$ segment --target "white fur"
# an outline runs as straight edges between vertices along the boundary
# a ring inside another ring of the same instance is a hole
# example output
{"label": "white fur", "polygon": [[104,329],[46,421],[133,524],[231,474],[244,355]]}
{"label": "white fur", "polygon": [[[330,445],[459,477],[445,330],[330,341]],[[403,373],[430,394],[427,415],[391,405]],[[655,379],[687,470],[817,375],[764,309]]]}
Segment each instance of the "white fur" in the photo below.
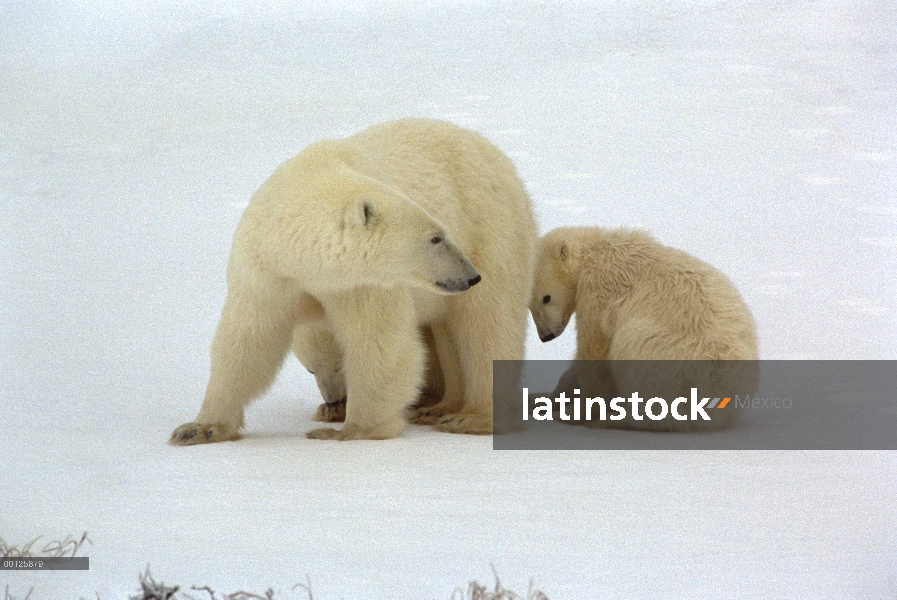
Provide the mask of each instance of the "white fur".
{"label": "white fur", "polygon": [[[437,407],[437,427],[448,432],[485,433],[492,432],[492,359],[523,359],[527,308],[531,288],[536,228],[529,198],[510,161],[481,136],[440,121],[405,119],[376,126],[350,138],[315,143],[277,169],[251,199],[236,232],[228,270],[228,295],[212,347],[212,372],[197,420],[174,430],[172,444],[191,444],[238,438],[247,405],[271,384],[288,350],[296,325],[326,317],[344,354],[344,371],[349,402],[343,430],[321,429],[308,434],[313,437],[346,439],[395,437],[404,429],[403,409],[415,401],[424,376],[424,348],[419,336],[419,325],[444,326],[447,338],[436,342],[457,351],[464,399],[460,407]],[[465,291],[478,273],[483,282]]]}
{"label": "white fur", "polygon": [[[562,334],[573,312],[577,313],[577,360],[757,361],[758,354],[755,324],[750,311],[731,282],[717,269],[682,251],[663,246],[646,233],[638,230],[570,227],[553,230],[539,239],[536,272],[530,308],[540,339],[549,340]],[[698,384],[703,396],[716,390],[724,378],[727,386],[736,385],[739,392],[756,386],[756,363],[722,363],[703,373],[708,364],[687,363],[647,376],[643,370],[633,374],[620,365],[609,364],[609,372],[601,374],[593,369],[564,374],[556,392],[579,388],[583,394],[628,396],[637,390],[645,397],[687,394],[689,386]],[[733,408],[714,413],[712,422],[663,420],[604,422],[606,426],[651,429],[703,429],[731,425],[738,411]]]}
{"label": "white fur", "polygon": [[[327,422],[344,422],[347,401],[346,386],[343,370],[343,352],[330,327],[324,320],[300,324],[294,332],[291,346],[293,354],[314,377],[324,402],[316,410],[312,420]],[[425,383],[418,400],[413,407],[412,422],[427,423],[426,419],[420,414],[421,409],[426,409],[445,399],[451,404],[460,407],[463,402],[463,392],[460,388],[460,374],[456,351],[446,352],[440,358],[431,326],[424,326],[421,332],[427,351]],[[444,324],[436,326],[441,335],[445,335]],[[448,387],[444,373],[444,369],[448,374]]]}

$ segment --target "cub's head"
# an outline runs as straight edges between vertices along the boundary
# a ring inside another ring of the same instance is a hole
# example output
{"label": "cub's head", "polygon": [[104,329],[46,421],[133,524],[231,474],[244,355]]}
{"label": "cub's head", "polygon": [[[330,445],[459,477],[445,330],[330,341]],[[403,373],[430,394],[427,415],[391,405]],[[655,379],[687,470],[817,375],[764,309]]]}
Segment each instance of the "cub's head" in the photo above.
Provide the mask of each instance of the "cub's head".
{"label": "cub's head", "polygon": [[308,324],[299,325],[294,331],[292,345],[292,351],[306,369],[315,377],[316,383],[325,402],[330,405],[345,402],[347,397],[344,373],[342,372],[343,356],[342,350],[325,320]]}
{"label": "cub's head", "polygon": [[564,229],[550,231],[538,241],[534,285],[529,307],[541,341],[547,342],[561,335],[565,329],[575,309],[577,286],[577,270],[575,263],[573,240],[569,239]]}

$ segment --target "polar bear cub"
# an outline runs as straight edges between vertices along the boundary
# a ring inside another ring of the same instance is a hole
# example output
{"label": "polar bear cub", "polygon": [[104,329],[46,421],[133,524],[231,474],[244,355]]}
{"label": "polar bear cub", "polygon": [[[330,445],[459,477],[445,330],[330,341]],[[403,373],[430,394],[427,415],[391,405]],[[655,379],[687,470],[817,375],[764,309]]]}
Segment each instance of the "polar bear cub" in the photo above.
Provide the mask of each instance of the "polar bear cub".
{"label": "polar bear cub", "polygon": [[296,326],[319,317],[322,309],[341,349],[348,402],[343,429],[322,428],[306,434],[317,439],[384,439],[399,436],[406,424],[404,409],[416,401],[425,373],[425,350],[418,327],[432,323],[445,323],[450,342],[458,349],[463,397],[460,407],[439,409],[435,427],[447,432],[485,434],[494,431],[492,360],[523,359],[537,230],[531,202],[512,162],[481,135],[438,120],[404,119],[375,126],[351,137],[314,143],[276,169],[250,200],[235,233],[228,268],[228,293],[211,348],[211,374],[198,416],[174,430],[170,443],[184,445],[238,439],[247,405],[269,387],[287,355]]}
{"label": "polar bear cub", "polygon": [[[577,389],[584,393],[628,397],[632,391],[656,395],[662,397],[671,393],[686,396],[691,386],[698,386],[706,396],[725,381],[740,391],[756,388],[756,362],[729,363],[759,359],[754,318],[732,283],[716,268],[684,252],[658,243],[646,231],[589,227],[562,227],[545,234],[538,242],[536,272],[530,309],[540,339],[545,343],[561,335],[575,311],[577,334],[577,360],[627,361],[705,361],[709,362],[656,363],[665,371],[652,376],[644,367],[633,368],[637,363],[610,363],[587,369],[575,362],[574,371],[566,373],[555,392]],[[712,421],[632,420],[598,422],[603,426],[659,430],[712,429],[731,425],[738,411],[733,408],[714,415]]]}

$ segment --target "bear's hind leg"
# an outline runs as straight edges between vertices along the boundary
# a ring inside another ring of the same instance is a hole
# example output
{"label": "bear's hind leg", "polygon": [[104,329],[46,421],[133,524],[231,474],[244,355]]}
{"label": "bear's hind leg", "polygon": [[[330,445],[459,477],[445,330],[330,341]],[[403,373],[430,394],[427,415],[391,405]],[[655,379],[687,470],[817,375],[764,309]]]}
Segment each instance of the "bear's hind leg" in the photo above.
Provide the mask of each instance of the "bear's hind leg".
{"label": "bear's hind leg", "polygon": [[421,406],[413,409],[410,421],[417,424],[426,425],[433,425],[443,416],[461,411],[464,401],[461,367],[457,348],[445,323],[433,323],[431,327],[433,339],[438,366],[441,370],[444,383],[444,392],[440,401],[432,406]]}
{"label": "bear's hind leg", "polygon": [[325,296],[321,300],[344,354],[344,368],[348,398],[344,427],[340,430],[325,428],[309,431],[306,436],[315,439],[386,439],[398,436],[405,427],[404,409],[416,400],[423,380],[425,361],[425,351],[419,332],[411,295],[406,289],[365,287]]}

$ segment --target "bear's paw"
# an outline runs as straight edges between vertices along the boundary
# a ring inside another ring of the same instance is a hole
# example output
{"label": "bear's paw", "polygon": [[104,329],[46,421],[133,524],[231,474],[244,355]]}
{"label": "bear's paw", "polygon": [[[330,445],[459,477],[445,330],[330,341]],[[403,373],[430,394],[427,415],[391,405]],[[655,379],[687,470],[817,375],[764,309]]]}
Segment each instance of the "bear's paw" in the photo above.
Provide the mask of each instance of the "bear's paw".
{"label": "bear's paw", "polygon": [[493,433],[493,420],[491,415],[477,412],[461,412],[444,416],[440,418],[435,422],[434,426],[437,430],[450,433],[456,433],[480,435],[487,435]]}
{"label": "bear's paw", "polygon": [[218,423],[214,424],[189,422],[177,427],[172,434],[169,443],[173,445],[185,446],[190,445],[236,440],[240,437],[239,431],[224,424]]}
{"label": "bear's paw", "polygon": [[368,439],[372,440],[389,439],[398,436],[404,428],[404,422],[400,420],[389,423],[385,423],[373,428],[366,428],[349,424],[345,425],[339,430],[331,428],[321,428],[312,430],[306,433],[306,437],[311,439],[332,440],[346,441],[349,440],[361,440]]}
{"label": "bear's paw", "polygon": [[442,417],[446,416],[447,411],[437,405],[426,407],[413,407],[408,410],[408,418],[410,423],[421,425],[434,425]]}
{"label": "bear's paw", "polygon": [[313,421],[330,423],[337,422],[344,422],[346,413],[346,401],[334,403],[333,404],[323,403],[318,407],[313,417]]}
{"label": "bear's paw", "polygon": [[319,428],[306,432],[306,437],[310,439],[327,440],[343,440],[347,438],[342,436],[343,431],[332,428]]}

